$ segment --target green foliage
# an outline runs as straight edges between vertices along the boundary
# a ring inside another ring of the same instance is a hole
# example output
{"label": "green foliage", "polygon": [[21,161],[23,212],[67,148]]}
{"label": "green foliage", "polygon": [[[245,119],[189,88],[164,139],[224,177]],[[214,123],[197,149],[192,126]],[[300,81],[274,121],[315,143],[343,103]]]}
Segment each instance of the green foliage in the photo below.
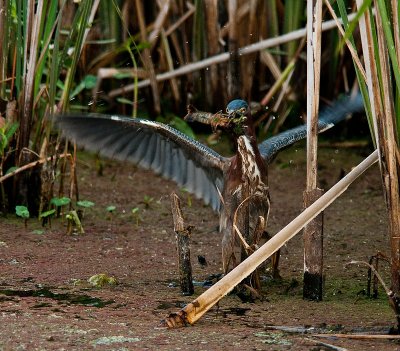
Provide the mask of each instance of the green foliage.
{"label": "green foliage", "polygon": [[[343,38],[343,42],[346,40],[350,39],[352,36],[352,34],[357,26],[360,19],[363,14],[370,8],[372,1],[373,0],[364,0],[363,4],[357,12],[356,16],[355,17],[349,24],[346,29],[345,33],[345,37]],[[343,0],[339,0],[341,8],[345,7]]]}
{"label": "green foliage", "polygon": [[3,127],[0,128],[0,156],[4,156],[5,151],[11,139],[17,130],[18,128],[18,124],[19,123],[16,122],[12,123],[5,123]]}
{"label": "green foliage", "polygon": [[[81,82],[75,83],[75,75],[88,31],[91,25],[90,14],[96,12],[97,3],[92,0],[84,0],[77,2],[71,2],[66,6],[68,0],[54,1],[24,1],[6,0],[0,3],[0,31],[2,38],[0,53],[0,86],[1,112],[3,116],[3,101],[7,106],[7,118],[15,122],[6,125],[6,129],[0,128],[0,157],[6,154],[10,139],[14,134],[17,141],[17,146],[9,160],[22,160],[19,154],[24,148],[28,148],[34,153],[40,154],[44,151],[48,153],[44,155],[53,154],[56,143],[52,143],[51,124],[46,117],[56,111],[64,111],[68,108],[70,101],[86,90],[92,89],[96,83],[96,76],[86,75]],[[9,108],[14,101],[18,105],[9,113]],[[23,178],[18,184],[24,187],[28,186]],[[19,192],[17,188],[15,194],[22,196],[27,192]],[[2,195],[0,202],[6,202],[6,198]],[[22,197],[23,203],[28,200]],[[14,201],[8,198],[9,203]],[[8,163],[8,167],[13,166]]]}
{"label": "green foliage", "polygon": [[164,117],[159,116],[156,120],[159,122],[163,123],[168,124],[186,135],[196,140],[196,136],[193,130],[187,122],[181,118],[177,116],[169,114],[166,115],[168,116]]}
{"label": "green foliage", "polygon": [[[303,24],[305,17],[305,3],[307,2],[295,0],[286,0],[285,3],[284,19],[283,30],[284,33],[288,33],[295,30],[300,28]],[[288,61],[293,57],[296,51],[300,41],[291,41],[285,44],[286,49],[286,53],[288,57]]]}
{"label": "green foliage", "polygon": [[[384,95],[383,91],[382,70],[382,65],[386,65],[383,61],[388,53],[389,58],[390,70],[391,75],[390,79],[394,84],[393,97],[394,95],[394,106],[396,111],[400,112],[400,68],[399,63],[400,59],[397,54],[394,39],[400,29],[395,27],[391,17],[396,15],[387,12],[390,7],[390,2],[386,0],[376,0],[377,10],[382,20],[382,27],[384,35],[385,46],[387,47],[387,52],[382,53],[383,48],[381,48],[378,42],[377,33],[378,29],[377,24],[372,13],[372,0],[365,0],[360,7],[354,20],[350,23],[347,18],[346,8],[346,4],[344,0],[337,0],[338,6],[346,31],[345,38],[350,40],[354,48],[355,44],[352,34],[362,15],[368,11],[371,15],[372,26],[371,30],[373,41],[373,60],[376,67],[379,82],[375,82],[381,91],[381,99]],[[363,97],[365,105],[372,138],[375,144],[375,134],[370,99],[367,89],[366,83],[361,75],[357,66],[355,65],[358,80]],[[397,125],[397,141],[400,137],[400,113],[395,113],[396,121],[392,121]]]}
{"label": "green foliage", "polygon": [[39,216],[39,219],[46,218],[53,215],[54,213],[55,215],[56,210],[54,209],[50,209],[50,210],[42,212]]}
{"label": "green foliage", "polygon": [[51,199],[50,203],[57,207],[61,207],[70,204],[71,200],[70,198],[66,197],[59,198],[55,197]]}
{"label": "green foliage", "polygon": [[95,204],[96,203],[86,200],[82,200],[77,202],[77,205],[85,208],[89,208],[94,206]]}
{"label": "green foliage", "polygon": [[[372,113],[368,95],[368,91],[366,83],[364,80],[360,71],[356,64],[353,64],[356,72],[357,78],[360,88],[361,93],[363,97],[365,107],[371,136],[375,135],[374,129]],[[346,5],[344,0],[337,0],[338,8],[340,13],[341,19],[342,17],[344,27],[346,31],[346,37],[348,34],[348,38],[353,48],[356,48],[355,41],[352,34],[353,30],[349,29],[350,27],[350,22],[349,22],[346,10]],[[372,139],[375,144],[374,136]]]}
{"label": "green foliage", "polygon": [[22,206],[18,205],[15,207],[15,211],[16,215],[25,219],[27,219],[31,216],[30,215],[28,208],[26,206]]}
{"label": "green foliage", "polygon": [[192,206],[192,198],[191,194],[188,190],[188,189],[183,187],[183,188],[180,189],[183,194],[187,196],[187,204],[189,208]]}
{"label": "green foliage", "polygon": [[131,212],[135,220],[137,227],[142,220],[142,217],[140,215],[140,208],[138,207],[136,207],[132,209]]}
{"label": "green foliage", "polygon": [[132,106],[134,105],[134,102],[129,99],[123,97],[119,97],[118,99],[117,97],[117,102],[121,104],[124,104]]}
{"label": "green foliage", "polygon": [[19,168],[16,166],[12,166],[14,167],[10,167],[9,170],[8,168],[5,174],[8,174],[13,172]]}
{"label": "green foliage", "polygon": [[96,85],[97,81],[97,77],[93,75],[86,75],[83,79],[75,88],[71,93],[70,98],[71,99],[78,95],[79,94],[84,90],[89,90],[93,89]]}
{"label": "green foliage", "polygon": [[154,198],[147,195],[144,195],[143,201],[142,201],[145,206],[145,208],[149,208],[151,204],[154,200]]}
{"label": "green foliage", "polygon": [[106,207],[106,211],[111,213],[115,211],[116,210],[116,206],[112,205],[110,205]]}
{"label": "green foliage", "polygon": [[71,235],[75,229],[77,230],[78,234],[83,234],[85,233],[80,219],[77,212],[78,211],[72,210],[66,214],[66,218],[68,223],[67,230],[67,234]]}

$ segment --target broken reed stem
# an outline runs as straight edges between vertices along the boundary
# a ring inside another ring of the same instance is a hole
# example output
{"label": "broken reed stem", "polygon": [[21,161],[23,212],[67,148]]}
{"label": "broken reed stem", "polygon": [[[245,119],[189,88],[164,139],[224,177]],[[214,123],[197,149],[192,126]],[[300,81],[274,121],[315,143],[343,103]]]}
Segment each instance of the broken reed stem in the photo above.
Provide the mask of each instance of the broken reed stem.
{"label": "broken reed stem", "polygon": [[5,180],[14,176],[17,174],[22,172],[28,169],[52,160],[54,157],[63,158],[69,158],[71,162],[72,157],[70,153],[66,153],[56,156],[48,156],[50,157],[40,159],[36,161],[31,162],[23,166],[22,166],[15,170],[1,177],[0,178],[0,183],[4,182]]}
{"label": "broken reed stem", "polygon": [[165,36],[169,36],[171,34],[183,23],[192,15],[194,14],[195,10],[195,8],[191,3],[187,2],[188,11],[181,16],[178,20],[165,30]]}
{"label": "broken reed stem", "polygon": [[190,241],[191,231],[193,228],[191,225],[185,228],[184,221],[180,205],[180,201],[178,196],[173,192],[170,197],[174,224],[174,230],[176,234],[177,246],[180,283],[181,290],[184,295],[192,295],[194,292],[192,277],[192,270],[190,258]]}
{"label": "broken reed stem", "polygon": [[[204,69],[212,65],[228,61],[230,57],[229,51],[221,54],[213,56],[197,62],[191,63],[177,69],[159,74],[155,77],[157,82],[167,80],[179,76],[188,74],[198,70]],[[302,28],[286,34],[254,43],[239,49],[239,56],[253,53],[285,43],[302,38],[306,35],[306,28]],[[107,94],[111,97],[115,97],[117,96],[133,90],[137,87],[139,89],[150,85],[150,79],[145,79],[140,81],[137,85],[131,84],[125,86],[111,91]],[[336,28],[336,24],[335,19],[322,23],[322,31],[324,31]],[[348,16],[349,22],[357,15],[353,13]]]}
{"label": "broken reed stem", "polygon": [[148,41],[151,45],[153,47],[162,30],[168,14],[170,7],[170,0],[165,0],[162,4],[160,10],[160,11],[154,23],[154,28],[148,37]]}
{"label": "broken reed stem", "polygon": [[161,324],[170,328],[184,326],[187,324],[193,324],[213,306],[226,295],[245,278],[251,274],[254,270],[301,230],[307,224],[316,216],[327,207],[348,188],[348,186],[373,164],[378,161],[378,154],[376,150],[350,172],[321,197],[279,232],[239,265],[201,295],[177,313],[170,314]]}

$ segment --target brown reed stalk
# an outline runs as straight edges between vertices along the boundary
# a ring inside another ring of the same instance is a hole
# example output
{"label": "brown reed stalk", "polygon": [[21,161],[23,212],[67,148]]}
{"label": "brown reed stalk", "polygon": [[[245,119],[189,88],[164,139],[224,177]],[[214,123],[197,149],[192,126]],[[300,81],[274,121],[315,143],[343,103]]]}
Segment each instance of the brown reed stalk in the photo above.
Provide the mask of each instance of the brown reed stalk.
{"label": "brown reed stalk", "polygon": [[[207,56],[210,57],[216,55],[220,52],[220,46],[219,42],[220,34],[220,30],[218,20],[218,0],[205,0],[204,3],[205,15],[205,19],[207,42]],[[218,65],[211,65],[206,76],[207,81],[206,83],[208,87],[207,90],[210,94],[206,94],[206,98],[208,101],[207,105],[211,106],[224,97],[222,93],[224,90],[221,85],[222,81],[220,78],[220,71]]]}
{"label": "brown reed stalk", "polygon": [[[400,294],[400,217],[399,178],[400,164],[397,156],[398,148],[395,123],[396,119],[394,112],[393,97],[393,88],[391,84],[391,71],[388,58],[387,38],[383,31],[382,8],[379,8],[378,2],[374,1],[375,7],[377,9],[376,18],[376,26],[374,27],[371,18],[371,14],[368,10],[364,13],[359,22],[368,88],[374,126],[376,143],[378,148],[381,173],[389,219],[389,231],[391,251],[391,273],[392,289],[396,294]],[[357,0],[357,5],[360,9],[362,5],[362,0]],[[377,43],[374,39],[372,31],[376,31],[377,39]],[[393,67],[394,70],[398,70],[398,67]],[[398,309],[400,313],[400,305]]]}
{"label": "brown reed stalk", "polygon": [[[255,64],[257,59],[258,53],[254,53],[249,55],[246,60],[242,60],[241,65],[242,66],[241,73],[241,96],[247,99],[251,97],[251,91],[254,81],[255,72],[256,66]],[[258,39],[258,20],[259,0],[252,0],[248,2],[249,4],[249,10],[247,24],[247,31],[243,31],[242,40],[250,44],[256,42]],[[244,27],[242,23],[241,28]]]}
{"label": "brown reed stalk", "polygon": [[[307,168],[306,189],[303,194],[304,206],[308,207],[322,195],[323,191],[317,187],[317,141],[318,143],[317,131],[319,100],[320,78],[321,52],[322,4],[322,0],[309,0],[307,3]],[[322,213],[305,226],[303,234],[304,246],[304,267],[303,290],[303,298],[318,301],[322,300],[323,293],[322,289],[323,285],[323,215]]]}
{"label": "brown reed stalk", "polygon": [[238,48],[238,20],[237,16],[238,4],[237,0],[232,0],[228,2],[229,26],[229,31],[228,48],[229,52],[228,69],[228,99],[230,100],[239,97],[240,91],[240,85],[241,81],[240,76],[240,66]]}
{"label": "brown reed stalk", "polygon": [[[151,53],[150,49],[146,47],[143,51],[141,58],[145,67],[149,74],[150,83],[152,92],[154,113],[158,115],[161,113],[160,95],[159,93],[155,70],[151,57]],[[146,42],[148,41],[146,29],[146,25],[144,20],[143,5],[140,0],[135,0],[138,22],[139,22],[140,34],[142,42]]]}

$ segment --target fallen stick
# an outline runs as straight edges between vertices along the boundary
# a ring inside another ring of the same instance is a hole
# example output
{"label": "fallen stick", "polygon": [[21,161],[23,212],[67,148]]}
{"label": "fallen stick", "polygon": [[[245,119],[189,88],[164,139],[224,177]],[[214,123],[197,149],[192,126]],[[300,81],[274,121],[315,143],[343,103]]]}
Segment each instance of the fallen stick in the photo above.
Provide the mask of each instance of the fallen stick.
{"label": "fallen stick", "polygon": [[348,188],[348,186],[366,170],[378,160],[378,152],[376,150],[357,166],[348,174],[337,183],[328,191],[279,232],[239,265],[187,306],[177,313],[170,314],[162,323],[162,325],[171,328],[184,326],[188,324],[193,324],[223,297],[233,290],[235,286],[248,276],[261,264],[293,237],[308,223],[316,216],[327,207]]}
{"label": "fallen stick", "polygon": [[361,340],[380,339],[388,340],[393,339],[400,339],[400,335],[379,334],[313,334],[312,337],[331,338],[335,337],[336,338],[357,339]]}
{"label": "fallen stick", "polygon": [[291,333],[310,334],[316,331],[314,327],[294,326],[289,326],[269,325],[265,328],[268,330],[276,330],[281,331],[287,333]]}
{"label": "fallen stick", "polygon": [[307,338],[305,339],[308,340],[312,342],[316,343],[316,345],[320,346],[324,346],[326,348],[336,351],[350,351],[346,348],[340,347],[338,346],[323,342],[314,340],[315,339]]}

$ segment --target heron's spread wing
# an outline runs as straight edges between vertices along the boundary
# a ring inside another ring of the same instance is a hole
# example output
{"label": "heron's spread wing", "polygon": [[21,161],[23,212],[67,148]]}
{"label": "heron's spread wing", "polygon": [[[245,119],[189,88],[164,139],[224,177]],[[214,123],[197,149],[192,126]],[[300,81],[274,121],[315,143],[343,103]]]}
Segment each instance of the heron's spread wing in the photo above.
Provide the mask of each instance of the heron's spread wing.
{"label": "heron's spread wing", "polygon": [[203,200],[206,204],[210,204],[215,211],[220,209],[220,200],[217,188],[222,191],[223,181],[223,166],[226,159],[208,147],[188,137],[182,133],[167,125],[156,122],[119,116],[111,116],[95,114],[87,115],[63,115],[57,117],[56,123],[65,135],[91,151],[100,152],[101,155],[122,160],[128,160],[144,168],[150,169],[168,179],[174,180],[177,184],[183,187]]}
{"label": "heron's spread wing", "polygon": [[[364,108],[363,101],[360,93],[356,97],[347,97],[338,101],[331,106],[325,108],[320,114],[318,122],[318,133],[323,132],[337,124],[339,122],[345,119],[348,114],[363,110]],[[270,163],[274,156],[282,149],[298,141],[306,138],[307,134],[307,129],[306,125],[302,125],[283,132],[277,135],[267,139],[258,145],[261,155],[267,164]]]}

